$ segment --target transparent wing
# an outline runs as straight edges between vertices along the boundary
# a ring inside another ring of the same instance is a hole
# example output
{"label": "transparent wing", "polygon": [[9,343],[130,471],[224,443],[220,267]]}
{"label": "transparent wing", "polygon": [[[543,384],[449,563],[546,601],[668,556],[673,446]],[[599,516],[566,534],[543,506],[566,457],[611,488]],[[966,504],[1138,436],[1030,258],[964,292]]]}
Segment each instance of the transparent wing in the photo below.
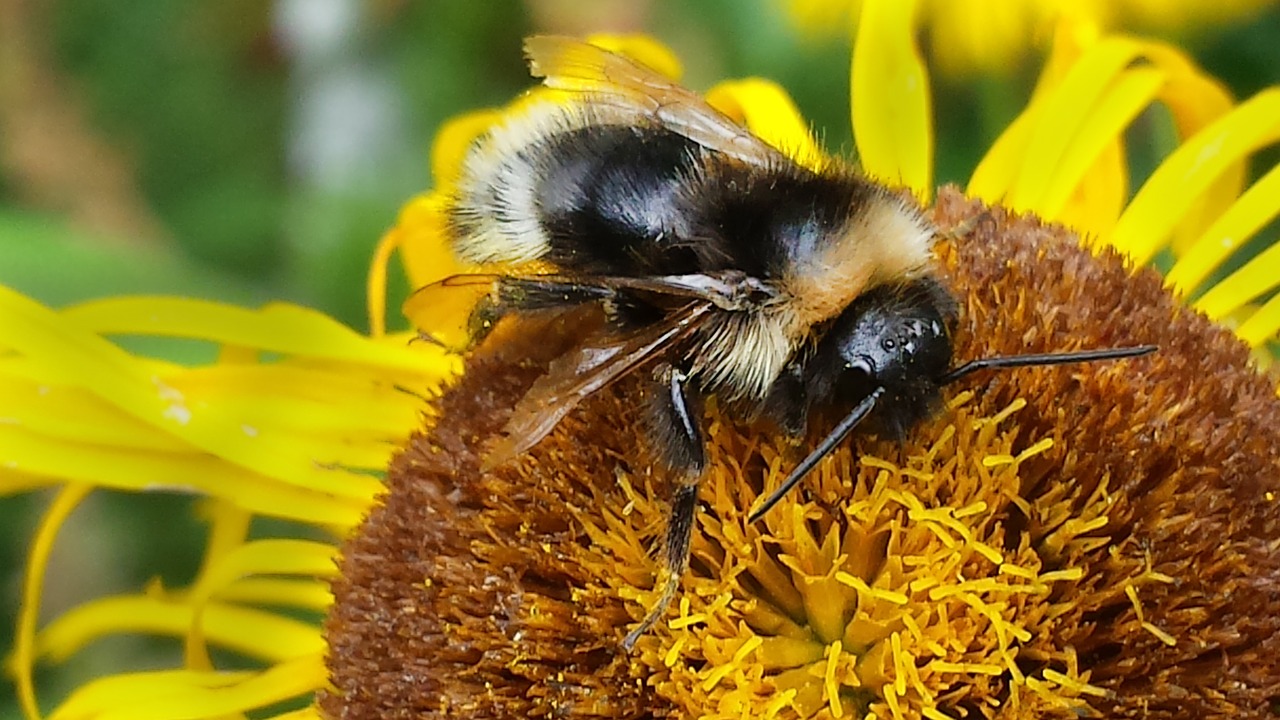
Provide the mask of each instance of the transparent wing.
{"label": "transparent wing", "polygon": [[477,334],[473,324],[478,309],[498,296],[503,276],[494,274],[465,274],[451,276],[417,289],[403,302],[402,312],[419,331],[421,337],[455,352],[464,352],[473,345]]}
{"label": "transparent wing", "polygon": [[754,165],[773,165],[790,162],[786,157],[727,116],[708,105],[703,98],[653,71],[625,57],[574,38],[559,36],[534,36],[525,40],[525,49],[533,76],[544,78],[546,86],[559,90],[583,93],[592,103],[649,119],[709,149],[717,151]]}
{"label": "transparent wing", "polygon": [[701,274],[641,277],[583,276],[556,274],[523,276],[491,274],[457,274],[418,289],[404,302],[403,311],[426,339],[458,352],[467,350],[484,337],[500,319],[508,315],[543,310],[563,310],[602,300],[619,300],[620,294],[658,306],[674,308],[692,300],[701,300],[721,309],[738,310],[775,300],[778,292],[773,286],[738,271],[730,270]]}
{"label": "transparent wing", "polygon": [[698,301],[688,304],[667,316],[663,321],[646,327],[636,333],[602,345],[585,345],[569,352],[552,363],[547,373],[536,382],[516,406],[502,434],[490,443],[485,456],[485,469],[496,467],[526,452],[550,433],[556,425],[586,398],[626,375],[649,360],[660,356],[693,331],[714,308],[711,303]]}

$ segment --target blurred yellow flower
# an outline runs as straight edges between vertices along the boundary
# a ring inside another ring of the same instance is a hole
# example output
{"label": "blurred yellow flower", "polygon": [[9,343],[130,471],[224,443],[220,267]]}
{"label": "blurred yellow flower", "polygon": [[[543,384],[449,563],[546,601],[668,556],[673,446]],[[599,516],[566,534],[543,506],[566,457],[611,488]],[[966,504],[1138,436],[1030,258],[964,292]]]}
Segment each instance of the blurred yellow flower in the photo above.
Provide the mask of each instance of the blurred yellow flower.
{"label": "blurred yellow flower", "polygon": [[[915,21],[928,38],[928,49],[935,68],[945,75],[962,76],[977,72],[1008,72],[1021,66],[1035,49],[1046,47],[1055,27],[1063,20],[1081,20],[1111,32],[1128,30],[1178,36],[1200,31],[1204,26],[1246,21],[1273,4],[1267,0],[1229,0],[1222,2],[1127,0],[1109,3],[1102,0],[1005,0],[997,3],[980,0],[926,0],[920,3]],[[863,4],[857,0],[779,0],[786,15],[800,32],[811,37],[828,37],[845,33],[855,25]]]}
{"label": "blurred yellow flower", "polygon": [[[182,669],[114,674],[81,687],[55,708],[51,718],[213,718],[259,710],[328,689],[325,661],[373,661],[329,647],[316,624],[298,619],[298,611],[329,611],[338,550],[385,488],[378,476],[432,406],[425,402],[458,367],[435,347],[385,333],[386,266],[396,252],[415,286],[458,271],[446,249],[441,211],[464,148],[503,112],[490,110],[456,119],[439,133],[433,151],[434,191],[409,201],[381,244],[369,278],[372,336],[362,336],[308,309],[277,305],[255,311],[175,298],[119,298],[54,312],[8,290],[0,292],[0,381],[8,401],[0,428],[0,494],[58,488],[32,546],[15,651],[9,659],[28,718],[40,718],[32,678],[34,663],[65,658],[95,638],[112,633],[149,633],[183,638],[186,652]],[[957,462],[946,454],[866,463],[859,472],[876,481],[850,500],[849,517],[901,514],[917,523],[893,541],[901,566],[882,576],[858,566],[864,535],[817,535],[800,505],[785,507],[751,543],[777,543],[780,564],[757,572],[820,631],[821,643],[777,643],[777,665],[796,668],[773,697],[754,697],[767,710],[832,716],[873,707],[890,715],[939,717],[948,679],[1021,673],[1010,648],[1029,630],[1021,599],[1091,582],[1072,555],[1090,547],[1111,498],[1105,478],[1088,497],[1050,497],[1029,511],[1061,525],[1052,540],[1064,562],[1050,569],[1016,547],[999,547],[991,525],[974,530],[1024,464],[1035,469],[1054,431],[1043,426],[1014,447],[1014,433],[997,430],[1006,413],[972,414],[959,397],[952,402],[952,434],[937,453],[972,445],[982,487],[945,505],[922,504],[922,479]],[[1175,47],[1121,36],[1095,36],[1068,22],[1060,30],[1036,95],[976,170],[967,191],[976,198],[1069,224],[1098,246],[1114,246],[1140,264],[1172,246],[1181,258],[1168,278],[1175,291],[1194,297],[1214,269],[1280,212],[1276,168],[1245,188],[1244,164],[1253,153],[1277,140],[1278,91],[1270,89],[1238,105]],[[192,586],[96,600],[37,627],[43,572],[55,535],[84,495],[99,489],[127,491],[173,490],[204,495],[211,529],[205,560]],[[933,199],[931,107],[926,72],[913,41],[908,3],[866,2],[853,61],[853,125],[867,173]],[[613,535],[635,525],[587,506],[571,507],[572,520],[601,543],[590,571],[616,567],[615,586],[584,589],[581,600],[611,609],[590,631],[602,635],[628,621],[616,602],[642,597],[649,564],[638,535]],[[755,78],[723,83],[707,93],[714,104],[804,163],[821,163],[822,152],[782,89]],[[1214,318],[1232,316],[1241,338],[1258,348],[1280,330],[1280,299],[1253,306],[1280,283],[1275,246],[1197,298],[1197,304]],[[680,681],[682,703],[737,702],[724,694],[763,673],[753,641],[729,627],[742,644],[696,634],[704,667]],[[1172,112],[1181,142],[1130,202],[1122,131],[1143,109],[1158,101]],[[1023,679],[1026,706],[1081,711],[1103,691],[1068,652]],[[219,363],[182,368],[126,351],[110,340],[125,334],[198,338],[220,347]],[[731,535],[738,490],[709,486],[724,535],[700,546],[709,565],[746,539]],[[322,529],[330,540],[249,539],[249,521],[262,516],[286,518]],[[644,686],[640,668],[672,667],[695,646],[646,641],[633,670],[622,669],[633,690]],[[857,624],[840,628],[851,602],[889,610],[926,597],[932,613],[897,614],[902,625]],[[1153,570],[1121,588],[1147,635],[1163,645],[1167,631],[1141,615],[1148,587],[1164,585],[1167,576]],[[679,64],[651,39],[623,38],[617,46],[674,76]],[[674,631],[699,625],[721,593],[697,591],[683,600]],[[261,669],[228,671],[212,667],[208,646],[235,649]],[[979,563],[995,574],[986,578],[918,572],[927,563]],[[651,489],[636,487],[627,513],[656,518]],[[902,658],[929,651],[939,658],[926,677],[914,677]],[[952,654],[955,623],[984,628]],[[1061,607],[1048,604],[1035,632],[1049,632]],[[392,631],[406,619],[389,615],[362,620]],[[419,698],[422,713],[442,709],[443,698]],[[331,619],[330,634],[350,629],[346,614]],[[399,526],[400,542],[417,543],[414,526]],[[472,529],[437,524],[422,531],[469,533]],[[843,603],[838,612],[825,606],[820,588]],[[844,470],[825,474],[821,482],[848,483]],[[418,569],[421,578],[471,568]],[[811,578],[815,585],[788,589],[794,575]],[[319,717],[312,705],[281,717]],[[444,510],[412,505],[425,521]],[[880,694],[847,693],[879,682]],[[464,660],[480,646],[454,645]],[[336,579],[349,596],[354,578]],[[517,670],[521,659],[496,655]],[[834,562],[846,544],[854,553]]]}

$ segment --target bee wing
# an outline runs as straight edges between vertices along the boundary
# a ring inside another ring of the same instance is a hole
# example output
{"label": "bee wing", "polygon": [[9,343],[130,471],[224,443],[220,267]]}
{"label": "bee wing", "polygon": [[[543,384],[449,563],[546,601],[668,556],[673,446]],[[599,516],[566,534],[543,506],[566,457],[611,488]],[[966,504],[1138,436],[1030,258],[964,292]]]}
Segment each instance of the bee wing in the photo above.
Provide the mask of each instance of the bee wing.
{"label": "bee wing", "polygon": [[501,435],[493,440],[488,447],[484,463],[486,469],[496,467],[526,452],[552,431],[557,424],[586,398],[624,376],[647,361],[659,355],[693,331],[715,306],[707,302],[693,302],[670,314],[664,321],[650,325],[634,334],[605,345],[586,345],[569,352],[552,363],[547,373],[536,382],[516,406]]}
{"label": "bee wing", "polygon": [[534,36],[526,39],[524,47],[533,76],[544,78],[544,85],[559,90],[584,93],[594,104],[606,106],[653,121],[711,150],[723,153],[753,165],[772,165],[788,162],[784,155],[708,104],[704,99],[661,75],[623,56],[574,38],[559,36]]}
{"label": "bee wing", "polygon": [[494,274],[465,274],[450,276],[415,290],[402,304],[402,311],[415,327],[419,328],[421,337],[455,352],[462,352],[470,348],[475,338],[475,329],[472,325],[475,309],[488,298],[496,298],[503,276]]}
{"label": "bee wing", "polygon": [[690,301],[704,301],[722,309],[738,310],[776,295],[775,288],[735,270],[685,275],[635,277],[613,276],[461,274],[451,276],[416,290],[404,303],[403,312],[420,329],[423,337],[456,352],[463,352],[482,339],[497,321],[508,314],[544,310],[564,310],[597,301],[617,298],[619,293],[667,297],[661,305],[672,306]]}

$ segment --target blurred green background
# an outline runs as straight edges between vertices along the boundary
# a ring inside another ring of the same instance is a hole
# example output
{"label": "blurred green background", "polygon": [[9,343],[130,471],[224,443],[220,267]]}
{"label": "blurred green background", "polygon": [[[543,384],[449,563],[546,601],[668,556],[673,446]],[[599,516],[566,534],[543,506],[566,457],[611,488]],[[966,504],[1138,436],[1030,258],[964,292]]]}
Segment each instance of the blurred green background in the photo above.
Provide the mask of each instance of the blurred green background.
{"label": "blurred green background", "polygon": [[[431,137],[441,121],[465,109],[502,103],[529,84],[520,53],[520,39],[533,31],[648,30],[671,45],[686,63],[687,84],[702,89],[721,78],[759,73],[785,85],[831,147],[848,150],[848,34],[806,39],[788,24],[776,0],[607,1],[539,0],[294,0],[206,3],[85,0],[40,3],[0,0],[0,282],[54,306],[121,293],[171,293],[250,304],[278,298],[311,305],[364,330],[364,280],[370,251],[406,199],[430,186],[426,160]],[[191,578],[204,536],[185,498],[99,496],[82,510],[62,541],[48,583],[47,613],[55,613],[91,596],[136,590],[156,575],[173,587]],[[1028,96],[1041,58],[1033,51],[1022,64],[1000,73],[935,80],[939,182],[962,181]],[[1280,12],[1274,8],[1232,24],[1184,29],[1178,39],[1241,98],[1280,80]],[[0,497],[0,651],[11,648],[21,569],[34,522],[47,496]],[[176,643],[105,640],[66,668],[41,674],[42,697],[49,702],[86,675],[129,667],[162,667],[180,656]],[[1154,112],[1134,129],[1136,185],[1171,142],[1167,124]],[[8,685],[0,682],[0,718],[18,716]],[[1259,158],[1259,168],[1277,162],[1272,152]]]}

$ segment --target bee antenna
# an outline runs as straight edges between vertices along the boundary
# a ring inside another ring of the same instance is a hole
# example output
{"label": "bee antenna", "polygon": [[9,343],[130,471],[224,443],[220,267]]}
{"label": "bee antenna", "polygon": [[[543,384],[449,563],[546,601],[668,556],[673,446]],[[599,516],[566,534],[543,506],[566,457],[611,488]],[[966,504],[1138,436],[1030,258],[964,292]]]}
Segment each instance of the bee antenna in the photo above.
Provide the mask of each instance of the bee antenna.
{"label": "bee antenna", "polygon": [[877,387],[850,412],[836,426],[806,458],[796,467],[776,490],[768,496],[758,508],[752,512],[748,518],[748,523],[753,523],[766,513],[790,490],[797,484],[825,457],[833,451],[870,412],[885,391],[885,387]]}
{"label": "bee antenna", "polygon": [[940,386],[952,383],[980,370],[1052,365],[1118,359],[1141,356],[1154,352],[1159,348],[1155,345],[1141,345],[1132,347],[1099,349],[1075,352],[1021,355],[983,358],[971,361],[949,371],[937,380]]}

